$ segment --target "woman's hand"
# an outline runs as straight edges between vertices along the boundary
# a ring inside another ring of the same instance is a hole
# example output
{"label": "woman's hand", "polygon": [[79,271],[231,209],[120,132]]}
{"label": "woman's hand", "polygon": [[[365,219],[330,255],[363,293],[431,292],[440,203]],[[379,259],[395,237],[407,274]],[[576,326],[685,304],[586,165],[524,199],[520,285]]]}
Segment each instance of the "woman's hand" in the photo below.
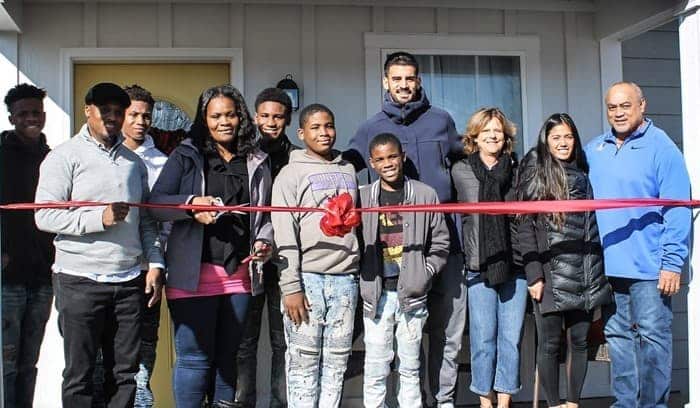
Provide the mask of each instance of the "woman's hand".
{"label": "woman's hand", "polygon": [[530,295],[535,301],[539,302],[541,301],[544,289],[544,282],[541,280],[537,281],[537,282],[530,286],[528,286],[528,290]]}
{"label": "woman's hand", "polygon": [[[193,210],[193,216],[196,221],[202,224],[214,224],[216,221],[216,211],[201,211]],[[196,205],[215,205],[215,201],[214,197],[210,196],[199,196],[193,198],[189,204]]]}
{"label": "woman's hand", "polygon": [[268,243],[264,241],[259,240],[254,242],[253,247],[251,258],[251,261],[260,262],[264,263],[268,261],[272,254],[272,247]]}
{"label": "woman's hand", "polygon": [[308,311],[312,309],[303,292],[297,292],[289,295],[285,295],[283,299],[283,304],[284,310],[297,327],[303,322],[308,324]]}

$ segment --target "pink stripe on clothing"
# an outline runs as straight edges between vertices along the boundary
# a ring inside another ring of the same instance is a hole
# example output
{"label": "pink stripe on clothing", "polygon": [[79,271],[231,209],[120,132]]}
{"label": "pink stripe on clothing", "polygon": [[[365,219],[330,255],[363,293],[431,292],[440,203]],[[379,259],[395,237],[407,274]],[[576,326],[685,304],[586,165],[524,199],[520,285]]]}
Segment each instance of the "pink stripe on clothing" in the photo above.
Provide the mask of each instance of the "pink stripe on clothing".
{"label": "pink stripe on clothing", "polygon": [[166,287],[166,298],[172,300],[185,298],[222,295],[229,294],[251,293],[251,283],[248,268],[248,264],[241,264],[232,275],[228,275],[224,266],[207,263],[202,263],[200,268],[199,283],[196,291],[190,291],[174,288]]}

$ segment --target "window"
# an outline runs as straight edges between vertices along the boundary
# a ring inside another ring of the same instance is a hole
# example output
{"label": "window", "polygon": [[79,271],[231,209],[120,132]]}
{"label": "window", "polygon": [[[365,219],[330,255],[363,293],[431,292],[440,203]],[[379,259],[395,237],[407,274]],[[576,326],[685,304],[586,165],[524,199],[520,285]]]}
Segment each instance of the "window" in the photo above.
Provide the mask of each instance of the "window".
{"label": "window", "polygon": [[515,151],[522,157],[522,153],[533,146],[543,118],[540,54],[540,38],[533,35],[519,35],[515,36],[499,35],[454,34],[446,35],[424,34],[365,33],[365,69],[367,118],[380,111],[383,91],[381,83],[383,64],[387,54],[398,51],[406,51],[416,55],[421,65],[422,83],[432,104],[449,112],[455,121],[458,132],[464,132],[467,119],[476,109],[486,106],[496,106],[501,108],[507,116],[518,128]]}
{"label": "window", "polygon": [[423,55],[416,55],[421,69],[422,86],[432,104],[447,111],[452,117],[460,134],[464,133],[467,121],[474,111],[482,107],[493,106],[500,108],[509,120],[516,124],[519,130],[515,150],[522,158],[523,148],[521,129],[523,129],[523,117],[520,70],[520,58],[516,56],[439,55]]}

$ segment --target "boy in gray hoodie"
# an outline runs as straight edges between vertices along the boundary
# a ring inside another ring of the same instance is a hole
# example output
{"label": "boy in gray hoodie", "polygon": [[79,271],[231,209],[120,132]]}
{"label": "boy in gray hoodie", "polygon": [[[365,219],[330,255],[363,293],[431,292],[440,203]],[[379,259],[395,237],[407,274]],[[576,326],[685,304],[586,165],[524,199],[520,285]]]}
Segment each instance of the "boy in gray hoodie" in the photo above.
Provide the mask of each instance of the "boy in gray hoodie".
{"label": "boy in gray hoodie", "polygon": [[[421,407],[420,377],[419,373],[422,333],[428,314],[426,302],[432,279],[446,265],[450,246],[449,233],[442,213],[397,212],[374,213],[362,213],[363,252],[360,287],[363,304],[365,333],[364,407],[385,407],[386,381],[394,355],[394,341],[400,362],[398,366],[400,382],[398,401],[401,407]],[[370,207],[439,203],[436,191],[426,184],[404,177],[403,167],[405,156],[399,139],[391,133],[383,133],[374,137],[369,144],[369,164],[380,176],[379,180],[360,189],[360,200],[363,206]]]}
{"label": "boy in gray hoodie", "polygon": [[[287,345],[286,359],[288,407],[340,407],[343,376],[351,349],[354,314],[358,292],[357,273],[359,265],[359,244],[354,232],[341,237],[327,237],[321,232],[320,223],[323,214],[318,212],[275,213],[271,215],[278,255],[276,261],[280,272],[280,287],[283,297],[284,326]],[[357,197],[357,180],[353,166],[342,158],[339,152],[332,149],[335,142],[334,114],[325,105],[311,104],[301,111],[298,135],[307,148],[291,152],[289,164],[282,169],[273,185],[272,206],[323,208],[329,199],[342,193],[350,193],[355,201]]]}

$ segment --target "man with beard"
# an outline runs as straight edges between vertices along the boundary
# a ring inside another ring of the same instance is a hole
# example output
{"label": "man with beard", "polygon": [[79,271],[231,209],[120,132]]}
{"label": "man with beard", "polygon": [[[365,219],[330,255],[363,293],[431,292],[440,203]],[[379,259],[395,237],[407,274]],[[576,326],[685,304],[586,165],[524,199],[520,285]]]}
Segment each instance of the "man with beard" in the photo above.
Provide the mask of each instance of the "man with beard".
{"label": "man with beard", "polygon": [[[133,406],[136,387],[135,378],[138,368],[141,314],[144,291],[151,304],[159,301],[164,260],[160,248],[157,225],[145,210],[129,207],[127,203],[146,202],[149,194],[147,169],[138,155],[124,145],[121,132],[125,111],[130,105],[130,98],[117,84],[101,83],[90,88],[85,98],[85,114],[87,122],[75,136],[49,153],[41,166],[35,202],[95,201],[110,204],[62,209],[41,209],[34,214],[38,228],[55,234],[56,259],[53,265],[53,284],[64,341],[65,363],[62,388],[62,402],[65,407],[90,408],[93,402],[92,377],[98,349],[102,349],[105,372],[104,392],[107,408]],[[144,277],[141,272],[141,259],[148,261],[148,271]]]}
{"label": "man with beard", "polygon": [[[350,142],[350,149],[343,155],[355,165],[357,171],[368,167],[369,143],[377,134],[392,133],[398,137],[406,154],[405,173],[409,178],[419,180],[436,190],[441,203],[453,201],[453,189],[450,174],[452,159],[462,154],[463,146],[452,119],[447,112],[431,105],[421,86],[418,63],[414,56],[405,52],[397,52],[388,55],[384,65],[383,85],[385,92],[381,111],[362,124]],[[439,407],[453,407],[458,370],[457,358],[466,321],[466,283],[460,242],[454,218],[446,217],[450,233],[451,249],[446,268],[433,280],[433,286],[428,296],[429,317],[426,325],[430,346],[428,361],[428,376],[431,392]],[[376,173],[371,172],[372,181],[377,179]]]}
{"label": "man with beard", "polygon": [[[271,391],[270,408],[286,407],[285,378],[285,352],[286,348],[280,302],[279,274],[277,268],[271,261],[263,266],[265,292],[252,298],[249,305],[245,332],[238,351],[238,372],[236,406],[243,408],[256,407],[256,381],[257,349],[262,319],[263,308],[267,298],[269,335],[272,349],[271,367]],[[291,120],[292,104],[290,98],[283,90],[276,88],[266,88],[258,95],[255,102],[255,121],[262,139],[261,148],[269,155],[273,181],[288,162],[290,152],[300,148],[291,143],[285,132]]]}

